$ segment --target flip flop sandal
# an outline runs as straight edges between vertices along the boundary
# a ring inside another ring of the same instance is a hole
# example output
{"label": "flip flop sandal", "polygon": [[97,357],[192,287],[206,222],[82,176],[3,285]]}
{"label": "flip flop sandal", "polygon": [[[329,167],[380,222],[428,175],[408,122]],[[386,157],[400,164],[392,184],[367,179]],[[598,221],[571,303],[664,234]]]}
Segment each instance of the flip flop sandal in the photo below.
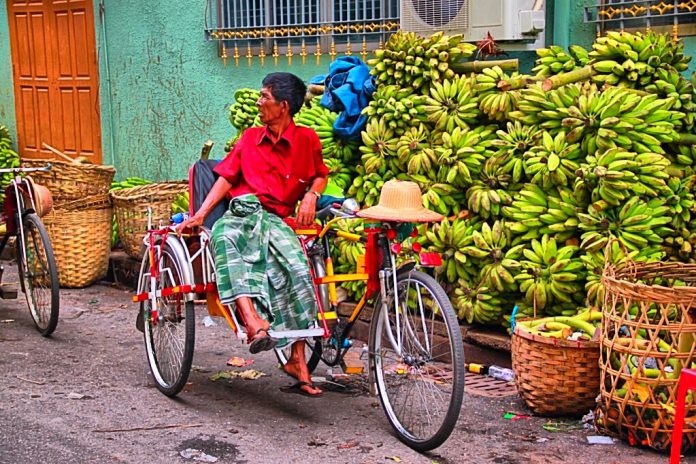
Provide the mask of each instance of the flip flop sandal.
{"label": "flip flop sandal", "polygon": [[[277,345],[277,341],[268,335],[268,329],[260,329],[256,331],[256,335],[250,344],[249,349],[250,353],[256,354],[262,351],[268,351],[273,349]],[[261,337],[257,336],[263,331],[266,335]]]}
{"label": "flip flop sandal", "polygon": [[281,387],[280,390],[285,393],[291,393],[309,397],[318,397],[322,396],[323,392],[321,390],[317,393],[311,393],[301,388],[306,386],[314,389],[318,389],[313,383],[303,382],[298,382],[294,384],[286,387]]}

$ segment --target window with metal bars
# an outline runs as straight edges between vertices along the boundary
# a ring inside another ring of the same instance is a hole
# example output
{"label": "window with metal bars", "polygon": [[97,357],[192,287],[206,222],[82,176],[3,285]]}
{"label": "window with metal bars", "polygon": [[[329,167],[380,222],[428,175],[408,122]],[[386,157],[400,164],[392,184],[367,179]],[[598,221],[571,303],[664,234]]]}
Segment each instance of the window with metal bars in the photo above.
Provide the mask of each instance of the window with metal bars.
{"label": "window with metal bars", "polygon": [[387,35],[397,30],[399,26],[399,0],[207,0],[206,27],[206,35],[209,40],[218,40],[236,44],[241,47],[265,47],[268,52],[275,43],[281,46],[322,43],[326,46],[330,41],[334,44],[350,43],[359,44],[366,41],[371,43],[386,39]]}
{"label": "window with metal bars", "polygon": [[696,35],[696,0],[597,0],[595,5],[584,7],[584,16],[585,22],[596,24],[599,33],[609,30],[620,30],[643,29],[649,28],[661,32],[672,32],[676,35]]}

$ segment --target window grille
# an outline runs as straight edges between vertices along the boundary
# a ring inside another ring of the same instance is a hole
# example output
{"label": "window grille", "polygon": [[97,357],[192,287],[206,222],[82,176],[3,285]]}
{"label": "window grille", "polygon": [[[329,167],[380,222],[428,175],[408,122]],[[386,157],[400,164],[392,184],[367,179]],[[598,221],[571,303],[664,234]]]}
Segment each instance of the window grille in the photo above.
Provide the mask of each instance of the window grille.
{"label": "window grille", "polygon": [[208,40],[221,41],[223,53],[226,48],[240,49],[242,53],[267,54],[277,51],[278,47],[316,46],[325,50],[336,46],[345,48],[350,46],[374,49],[380,41],[384,41],[399,28],[399,0],[207,0],[205,33]]}
{"label": "window grille", "polygon": [[596,5],[584,7],[584,22],[596,24],[598,35],[607,30],[644,29],[651,29],[661,32],[669,31],[675,36],[696,34],[696,0],[597,0]]}

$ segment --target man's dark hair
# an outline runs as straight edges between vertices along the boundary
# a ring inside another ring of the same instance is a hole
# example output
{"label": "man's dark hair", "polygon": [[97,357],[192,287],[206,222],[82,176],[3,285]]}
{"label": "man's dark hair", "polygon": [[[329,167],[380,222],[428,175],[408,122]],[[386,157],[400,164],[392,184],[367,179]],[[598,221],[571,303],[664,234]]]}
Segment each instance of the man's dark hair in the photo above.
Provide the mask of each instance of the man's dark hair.
{"label": "man's dark hair", "polygon": [[292,73],[284,72],[276,72],[267,74],[262,82],[262,86],[269,88],[276,102],[287,101],[289,105],[291,115],[296,114],[301,108],[304,103],[304,98],[307,91],[307,87],[301,79]]}

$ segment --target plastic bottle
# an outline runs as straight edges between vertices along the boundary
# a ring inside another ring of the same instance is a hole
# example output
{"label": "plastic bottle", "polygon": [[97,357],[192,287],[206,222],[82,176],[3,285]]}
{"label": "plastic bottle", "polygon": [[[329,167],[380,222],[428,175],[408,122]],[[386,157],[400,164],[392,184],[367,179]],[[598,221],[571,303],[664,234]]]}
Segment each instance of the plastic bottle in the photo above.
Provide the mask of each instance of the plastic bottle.
{"label": "plastic bottle", "polygon": [[177,213],[172,216],[171,217],[171,222],[174,226],[181,223],[189,218],[189,214],[187,213]]}
{"label": "plastic bottle", "polygon": [[495,365],[492,365],[488,367],[486,374],[492,377],[504,381],[510,381],[514,380],[514,370]]}

